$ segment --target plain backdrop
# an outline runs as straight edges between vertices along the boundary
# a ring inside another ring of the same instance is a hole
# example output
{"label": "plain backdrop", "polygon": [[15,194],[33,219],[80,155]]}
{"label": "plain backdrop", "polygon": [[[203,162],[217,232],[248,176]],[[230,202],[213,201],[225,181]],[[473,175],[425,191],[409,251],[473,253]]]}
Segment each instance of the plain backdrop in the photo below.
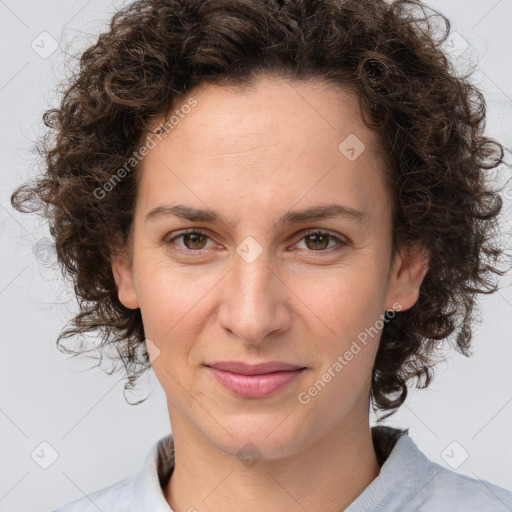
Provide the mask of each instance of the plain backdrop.
{"label": "plain backdrop", "polygon": [[[0,260],[0,316],[1,320],[0,369],[0,511],[44,512],[131,475],[154,442],[170,431],[164,393],[151,371],[140,386],[140,397],[151,395],[142,405],[131,406],[124,401],[121,374],[109,376],[100,369],[86,370],[88,363],[81,359],[71,359],[57,350],[55,344],[58,334],[76,310],[69,284],[65,284],[58,269],[51,266],[54,259],[47,228],[36,215],[22,215],[11,210],[9,198],[13,188],[38,172],[34,143],[42,132],[42,112],[58,102],[57,83],[71,71],[65,51],[77,52],[91,44],[122,3],[93,0],[24,1],[0,0],[0,105],[1,111]],[[431,460],[471,477],[483,479],[512,490],[512,340],[511,329],[512,304],[511,275],[502,278],[500,292],[482,299],[482,324],[475,330],[474,355],[469,359],[450,350],[448,360],[438,368],[436,378],[428,390],[412,391],[404,407],[387,422],[408,429],[412,438]],[[438,0],[429,2],[450,18],[455,33],[446,48],[460,65],[475,64],[474,81],[483,89],[488,104],[488,133],[512,148],[512,29],[512,0]],[[507,219],[504,225],[504,238],[510,242],[510,211],[512,191],[509,187],[505,201]]]}

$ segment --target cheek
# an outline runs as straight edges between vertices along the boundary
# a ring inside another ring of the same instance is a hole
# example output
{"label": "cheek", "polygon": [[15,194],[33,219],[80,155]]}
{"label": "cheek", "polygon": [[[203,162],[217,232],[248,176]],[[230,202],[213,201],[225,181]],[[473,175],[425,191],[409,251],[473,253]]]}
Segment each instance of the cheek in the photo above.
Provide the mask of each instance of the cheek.
{"label": "cheek", "polygon": [[308,299],[303,300],[307,307],[302,310],[308,315],[310,336],[309,349],[315,356],[319,364],[307,385],[312,386],[311,393],[305,388],[305,399],[319,404],[332,403],[334,408],[339,408],[339,414],[360,397],[366,397],[375,357],[384,323],[383,299],[384,295],[383,283],[380,270],[374,260],[367,258],[361,266],[351,265],[337,269],[324,278],[307,281],[316,283],[314,287],[301,281],[295,284],[294,291],[299,295]]}
{"label": "cheek", "polygon": [[385,294],[385,283],[375,263],[366,258],[363,265],[347,265],[322,271],[314,277],[310,276],[294,280],[290,287],[310,312],[309,315],[316,319],[316,332],[326,336],[346,339],[357,335],[362,329],[373,324],[382,311]]}
{"label": "cheek", "polygon": [[161,257],[151,257],[139,258],[136,273],[137,292],[146,338],[152,341],[148,344],[153,350],[157,357],[150,357],[154,372],[164,389],[173,390],[173,394],[180,392],[179,382],[186,382],[193,351],[197,350],[196,343],[210,315],[205,309],[208,305],[208,291],[220,284],[218,275],[205,273],[198,267],[191,269],[178,268]]}
{"label": "cheek", "polygon": [[165,339],[167,334],[174,337],[176,330],[191,323],[191,318],[197,317],[199,309],[197,307],[204,298],[206,292],[213,288],[218,280],[212,273],[209,274],[197,267],[188,270],[174,265],[161,256],[152,257],[149,255],[139,259],[136,269],[136,284],[138,297],[146,331],[161,339]]}
{"label": "cheek", "polygon": [[323,283],[323,294],[318,287],[313,292],[310,290],[306,304],[315,312],[315,328],[311,329],[310,353],[316,354],[318,366],[305,382],[299,402],[303,407],[309,407],[310,414],[324,416],[325,407],[329,407],[333,413],[328,421],[335,422],[337,418],[346,414],[357,403],[359,407],[366,402],[370,387],[372,370],[383,326],[383,315],[379,275],[376,270],[363,272],[350,272],[348,270],[339,272]]}

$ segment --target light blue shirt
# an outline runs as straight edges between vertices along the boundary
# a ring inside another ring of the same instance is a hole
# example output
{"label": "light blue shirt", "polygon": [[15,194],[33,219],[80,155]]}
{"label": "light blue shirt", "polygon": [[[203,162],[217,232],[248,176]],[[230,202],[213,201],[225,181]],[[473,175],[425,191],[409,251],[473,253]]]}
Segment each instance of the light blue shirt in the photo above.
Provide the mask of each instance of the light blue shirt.
{"label": "light blue shirt", "polygon": [[[382,453],[385,460],[378,475],[344,512],[512,512],[512,492],[487,482],[461,475],[429,460],[419,449],[409,436],[408,431],[379,426],[371,429],[377,454]],[[52,512],[138,512],[173,512],[166,500],[162,490],[171,474],[174,467],[173,437],[171,433],[155,443],[133,475],[109,486],[84,496]]]}

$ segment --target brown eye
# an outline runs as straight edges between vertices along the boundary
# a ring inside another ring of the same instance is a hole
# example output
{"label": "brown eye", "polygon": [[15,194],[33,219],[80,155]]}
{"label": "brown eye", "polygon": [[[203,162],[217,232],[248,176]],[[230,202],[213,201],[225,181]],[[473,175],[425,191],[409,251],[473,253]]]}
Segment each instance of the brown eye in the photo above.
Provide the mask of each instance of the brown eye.
{"label": "brown eye", "polygon": [[308,235],[304,238],[306,241],[306,245],[309,249],[316,250],[322,250],[328,247],[329,241],[330,236],[325,234],[317,233],[312,234]]}
{"label": "brown eye", "polygon": [[[305,248],[313,252],[326,253],[330,253],[342,248],[348,244],[336,236],[329,233],[320,231],[315,231],[306,234],[301,240],[301,242],[304,241]],[[329,247],[331,241],[335,243]],[[339,247],[334,247],[337,245]]]}
{"label": "brown eye", "polygon": [[198,233],[189,233],[182,235],[185,246],[190,249],[200,249],[204,248],[204,244],[207,238],[205,235]]}
{"label": "brown eye", "polygon": [[[205,246],[210,237],[204,233],[196,230],[192,230],[187,232],[183,232],[165,242],[169,245],[177,245],[178,249],[177,250],[183,252],[189,251],[190,252],[199,251],[205,248]],[[183,245],[175,244],[175,240],[183,239]]]}

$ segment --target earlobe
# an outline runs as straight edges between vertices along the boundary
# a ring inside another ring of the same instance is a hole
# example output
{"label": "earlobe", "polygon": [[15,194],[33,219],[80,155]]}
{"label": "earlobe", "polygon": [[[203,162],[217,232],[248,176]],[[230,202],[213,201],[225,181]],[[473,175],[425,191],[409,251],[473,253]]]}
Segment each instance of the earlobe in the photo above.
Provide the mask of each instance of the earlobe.
{"label": "earlobe", "polygon": [[138,309],[139,304],[134,283],[133,270],[131,265],[125,258],[117,257],[112,260],[111,266],[117,289],[118,297],[121,303],[126,307],[130,309]]}
{"label": "earlobe", "polygon": [[386,302],[386,309],[391,310],[396,309],[392,304],[400,303],[400,310],[406,310],[412,307],[418,300],[420,288],[429,267],[429,258],[426,250],[418,245],[405,247],[397,257],[392,270],[388,290],[388,294]]}

